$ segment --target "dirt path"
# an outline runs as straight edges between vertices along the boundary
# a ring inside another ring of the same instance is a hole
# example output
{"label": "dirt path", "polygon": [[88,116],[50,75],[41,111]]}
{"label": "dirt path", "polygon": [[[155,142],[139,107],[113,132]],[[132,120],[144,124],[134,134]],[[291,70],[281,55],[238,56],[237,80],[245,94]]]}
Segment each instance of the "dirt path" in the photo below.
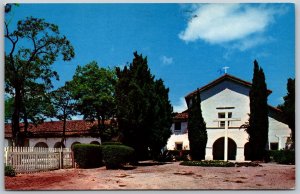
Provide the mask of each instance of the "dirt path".
{"label": "dirt path", "polygon": [[231,167],[227,168],[215,167],[192,167],[179,165],[179,162],[161,165],[147,166],[140,166],[131,170],[107,170],[103,167],[94,169],[65,169],[46,172],[27,174],[20,174],[15,177],[5,177],[5,186],[6,190],[115,190],[126,189],[133,190],[140,189],[144,190],[149,189],[203,189],[291,189],[295,188],[295,165],[262,164],[262,167]]}

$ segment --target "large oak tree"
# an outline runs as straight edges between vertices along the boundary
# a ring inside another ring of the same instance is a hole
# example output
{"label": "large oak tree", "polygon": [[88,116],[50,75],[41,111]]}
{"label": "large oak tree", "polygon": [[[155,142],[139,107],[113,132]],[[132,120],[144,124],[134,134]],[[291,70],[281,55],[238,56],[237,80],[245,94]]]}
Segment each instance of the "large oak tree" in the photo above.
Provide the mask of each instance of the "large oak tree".
{"label": "large oak tree", "polygon": [[51,66],[61,54],[63,61],[70,61],[74,56],[74,50],[69,40],[60,34],[58,26],[47,22],[43,19],[28,17],[27,18],[18,22],[15,30],[9,29],[9,22],[5,21],[5,37],[9,45],[7,45],[5,52],[5,86],[6,92],[10,94],[14,99],[12,119],[12,132],[14,145],[22,145],[23,141],[21,137],[20,124],[22,115],[28,114],[25,99],[30,98],[26,95],[30,92],[31,87],[36,84],[40,84],[40,94],[46,93],[46,90],[52,88],[51,78],[55,78],[58,79],[58,74],[50,68]]}

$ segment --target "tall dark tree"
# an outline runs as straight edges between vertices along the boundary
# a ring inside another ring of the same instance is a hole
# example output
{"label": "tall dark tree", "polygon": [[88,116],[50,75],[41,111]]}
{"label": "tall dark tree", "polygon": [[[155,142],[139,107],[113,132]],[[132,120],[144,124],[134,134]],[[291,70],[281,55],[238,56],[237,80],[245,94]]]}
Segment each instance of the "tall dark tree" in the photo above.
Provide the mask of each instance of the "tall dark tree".
{"label": "tall dark tree", "polygon": [[295,79],[293,79],[289,78],[287,82],[287,94],[288,95],[284,96],[284,102],[283,104],[278,106],[283,112],[284,117],[288,124],[288,125],[292,132],[291,136],[293,142],[291,148],[294,149],[295,149]]}
{"label": "tall dark tree", "polygon": [[165,87],[162,80],[155,80],[148,67],[147,59],[135,52],[133,61],[128,67],[126,66],[123,70],[117,68],[118,81],[116,87],[116,93],[117,115],[119,129],[121,130],[121,139],[124,144],[133,147],[135,150],[139,159],[144,159],[148,157],[151,152],[154,159],[162,148],[166,145],[167,141],[171,134],[170,132],[172,108],[168,96],[168,91]]}
{"label": "tall dark tree", "polygon": [[265,80],[265,76],[262,68],[259,66],[257,61],[255,59],[254,64],[254,70],[252,82],[252,86],[249,93],[250,99],[250,109],[249,126],[245,129],[249,135],[249,143],[251,152],[250,155],[251,160],[264,160],[265,155],[268,142],[268,111],[267,96],[268,98],[267,86]]}
{"label": "tall dark tree", "polygon": [[70,89],[70,85],[67,81],[65,85],[50,93],[51,99],[51,103],[53,107],[53,113],[51,116],[56,118],[63,122],[61,145],[63,145],[63,143],[65,139],[66,126],[67,120],[72,120],[71,116],[76,114],[75,107],[76,103],[72,95]]}
{"label": "tall dark tree", "polygon": [[207,141],[207,135],[206,124],[204,120],[202,115],[201,104],[201,100],[199,91],[197,91],[197,95],[193,96],[190,100],[188,107],[188,116],[189,114],[188,121],[188,135],[190,150],[190,154],[192,159],[195,160],[200,160],[205,159],[205,152]]}
{"label": "tall dark tree", "polygon": [[25,103],[27,84],[36,83],[43,84],[44,88],[48,89],[52,87],[51,77],[58,79],[58,75],[55,71],[51,70],[51,65],[55,62],[59,55],[62,55],[64,61],[70,61],[74,56],[74,50],[72,46],[65,36],[61,36],[57,25],[45,22],[44,19],[40,19],[32,17],[29,17],[24,20],[18,22],[16,30],[10,32],[9,27],[9,21],[5,21],[5,37],[11,44],[5,52],[5,80],[6,92],[12,95],[14,99],[14,110],[12,116],[12,129],[13,141],[15,145],[21,145],[23,141],[19,138],[20,132],[20,119],[26,110]]}
{"label": "tall dark tree", "polygon": [[[75,100],[77,101],[76,106],[76,110],[84,116],[84,120],[91,121],[97,121],[97,129],[99,136],[103,135],[106,129],[105,120],[110,119],[114,116],[115,112],[115,91],[116,75],[114,70],[103,68],[98,66],[97,62],[94,61],[84,66],[78,66],[71,82],[69,83],[72,85],[71,90]],[[101,137],[103,142],[105,141],[104,137]]]}

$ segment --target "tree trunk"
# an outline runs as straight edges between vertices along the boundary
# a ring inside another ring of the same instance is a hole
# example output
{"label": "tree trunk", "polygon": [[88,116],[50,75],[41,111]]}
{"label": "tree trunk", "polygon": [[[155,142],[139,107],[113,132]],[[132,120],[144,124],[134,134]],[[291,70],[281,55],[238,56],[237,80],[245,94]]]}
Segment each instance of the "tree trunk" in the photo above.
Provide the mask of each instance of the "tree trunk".
{"label": "tree trunk", "polygon": [[21,103],[22,99],[20,86],[17,83],[15,89],[14,106],[14,110],[12,116],[12,130],[13,144],[14,146],[18,146],[21,145],[20,136],[20,117]]}

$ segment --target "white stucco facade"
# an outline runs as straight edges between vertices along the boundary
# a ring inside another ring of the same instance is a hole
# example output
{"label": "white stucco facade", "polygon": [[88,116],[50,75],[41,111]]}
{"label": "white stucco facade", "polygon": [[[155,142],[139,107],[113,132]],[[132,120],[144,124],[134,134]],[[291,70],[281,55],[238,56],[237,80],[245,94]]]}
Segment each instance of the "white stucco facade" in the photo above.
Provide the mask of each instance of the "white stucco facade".
{"label": "white stucco facade", "polygon": [[[101,139],[99,138],[92,137],[88,137],[84,136],[86,137],[66,137],[64,142],[64,146],[68,148],[71,148],[73,144],[80,143],[89,144],[93,143],[94,144],[101,144]],[[58,144],[60,143],[61,139],[61,137],[51,137],[47,138],[29,138],[26,146],[30,147],[34,147],[37,146],[38,143],[43,143],[47,145],[47,147],[52,148],[53,148]],[[5,139],[4,142],[4,146],[12,146],[11,140],[9,139]]]}
{"label": "white stucco facade", "polygon": [[[228,148],[228,150],[232,156],[228,160],[245,161],[245,145],[248,141],[248,135],[244,130],[239,127],[248,121],[250,110],[249,103],[249,90],[250,88],[229,79],[224,79],[217,83],[216,83],[209,88],[200,92],[201,98],[202,99],[201,106],[203,118],[206,123],[208,139],[206,149],[206,154],[205,159],[210,160],[217,159],[220,154],[218,149],[224,149],[225,126],[221,126],[220,121],[217,121],[224,112],[229,112],[230,118],[238,120],[236,121],[229,121],[228,132],[228,138],[232,147]],[[271,144],[277,145],[277,149],[285,149],[287,138],[291,136],[291,131],[288,126],[288,125],[274,118],[273,113],[275,110],[269,109],[269,148]],[[172,124],[171,128],[172,134],[167,143],[167,149],[172,150],[176,149],[176,144],[182,144],[182,149],[187,150],[189,149],[188,133],[187,124],[187,120],[183,121],[175,121],[181,123],[181,130],[175,130],[175,123]]]}

